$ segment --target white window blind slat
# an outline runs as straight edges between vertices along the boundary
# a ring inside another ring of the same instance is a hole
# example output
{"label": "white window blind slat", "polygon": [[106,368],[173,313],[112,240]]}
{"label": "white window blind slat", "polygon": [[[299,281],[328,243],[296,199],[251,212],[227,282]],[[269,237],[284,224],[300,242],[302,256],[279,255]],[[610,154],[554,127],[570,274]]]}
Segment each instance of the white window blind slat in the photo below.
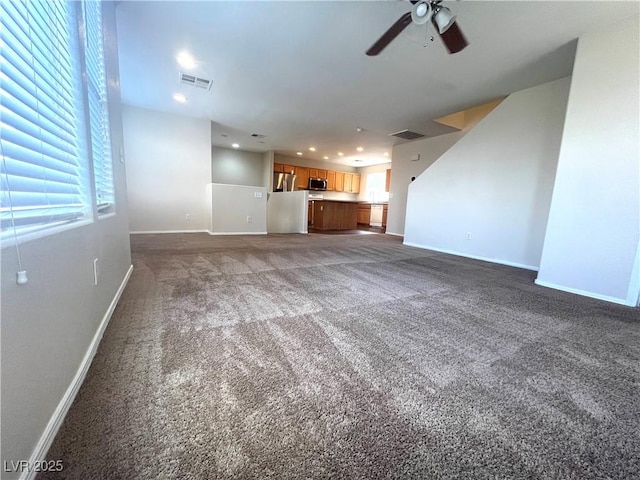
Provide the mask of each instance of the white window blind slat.
{"label": "white window blind slat", "polygon": [[91,193],[87,164],[87,138],[83,112],[86,107],[82,95],[82,84],[76,6],[73,2],[30,1],[24,2],[0,2],[1,39],[0,62],[1,71],[0,96],[1,130],[0,141],[2,190],[0,212],[0,222],[3,240],[7,233],[18,234],[47,226],[89,217],[91,212]]}

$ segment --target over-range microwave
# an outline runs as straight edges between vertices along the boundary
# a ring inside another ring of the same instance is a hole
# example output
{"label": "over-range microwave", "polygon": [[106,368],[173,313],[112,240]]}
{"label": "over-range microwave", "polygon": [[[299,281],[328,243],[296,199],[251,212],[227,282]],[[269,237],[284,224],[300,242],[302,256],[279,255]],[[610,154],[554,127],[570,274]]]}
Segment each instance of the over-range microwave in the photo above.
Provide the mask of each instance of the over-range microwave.
{"label": "over-range microwave", "polygon": [[317,178],[309,178],[308,183],[308,189],[311,190],[318,190],[323,191],[327,190],[327,182],[325,179]]}

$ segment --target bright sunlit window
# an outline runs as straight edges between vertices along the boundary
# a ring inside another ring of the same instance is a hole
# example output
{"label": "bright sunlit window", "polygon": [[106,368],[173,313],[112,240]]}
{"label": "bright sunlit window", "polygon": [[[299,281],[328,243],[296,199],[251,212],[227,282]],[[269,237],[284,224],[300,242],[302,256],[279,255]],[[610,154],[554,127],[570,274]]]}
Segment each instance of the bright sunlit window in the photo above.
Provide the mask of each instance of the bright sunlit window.
{"label": "bright sunlit window", "polygon": [[[0,55],[0,143],[1,165],[0,178],[2,186],[0,213],[2,239],[52,227],[92,219],[94,209],[104,211],[113,205],[113,180],[101,27],[100,2],[60,2],[27,0],[23,1],[0,2],[0,38],[2,47]],[[84,72],[88,83],[82,82]]]}
{"label": "bright sunlit window", "polygon": [[365,194],[368,202],[385,202],[389,200],[389,194],[385,190],[386,172],[376,172],[367,174],[366,181],[366,190]]}

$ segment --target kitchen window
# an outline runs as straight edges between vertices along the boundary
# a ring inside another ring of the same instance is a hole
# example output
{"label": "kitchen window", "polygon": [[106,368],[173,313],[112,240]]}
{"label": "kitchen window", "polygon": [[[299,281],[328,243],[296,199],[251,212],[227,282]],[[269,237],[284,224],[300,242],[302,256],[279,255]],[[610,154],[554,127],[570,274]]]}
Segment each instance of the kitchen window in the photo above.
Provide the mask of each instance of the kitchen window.
{"label": "kitchen window", "polygon": [[389,199],[389,193],[385,191],[386,176],[386,172],[376,172],[367,174],[366,181],[366,190],[365,194],[367,201],[372,203],[381,202],[387,202]]}

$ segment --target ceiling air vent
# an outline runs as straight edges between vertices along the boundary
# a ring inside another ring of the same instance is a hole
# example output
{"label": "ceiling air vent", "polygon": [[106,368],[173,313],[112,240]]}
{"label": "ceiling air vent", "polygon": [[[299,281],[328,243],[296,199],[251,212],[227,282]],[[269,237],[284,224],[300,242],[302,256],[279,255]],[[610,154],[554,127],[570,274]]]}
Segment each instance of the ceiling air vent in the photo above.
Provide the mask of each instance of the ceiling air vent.
{"label": "ceiling air vent", "polygon": [[207,90],[211,89],[212,81],[192,75],[186,74],[180,71],[180,82],[194,87],[203,89]]}
{"label": "ceiling air vent", "polygon": [[412,140],[424,137],[425,135],[405,129],[394,133],[390,134],[390,136],[394,136],[400,138],[408,140]]}
{"label": "ceiling air vent", "polygon": [[251,136],[252,137],[260,139],[266,138],[266,135],[256,133],[252,133]]}

